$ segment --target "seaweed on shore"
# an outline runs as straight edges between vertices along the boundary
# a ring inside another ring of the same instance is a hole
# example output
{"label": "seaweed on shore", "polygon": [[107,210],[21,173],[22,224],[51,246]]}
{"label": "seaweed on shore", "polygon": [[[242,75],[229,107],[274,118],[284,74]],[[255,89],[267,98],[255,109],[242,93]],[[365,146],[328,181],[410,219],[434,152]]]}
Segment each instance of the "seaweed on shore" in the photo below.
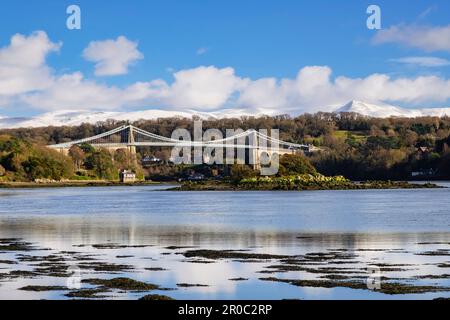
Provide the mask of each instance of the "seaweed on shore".
{"label": "seaweed on shore", "polygon": [[450,250],[446,249],[436,249],[438,250],[431,251],[427,251],[419,253],[416,253],[416,255],[427,256],[450,256]]}
{"label": "seaweed on shore", "polygon": [[92,270],[98,272],[120,272],[129,271],[134,269],[134,267],[130,265],[119,264],[103,262],[89,262],[85,263],[81,263],[77,266],[81,269],[85,269]]}
{"label": "seaweed on shore", "polygon": [[450,245],[450,242],[418,242],[415,244],[420,245]]}
{"label": "seaweed on shore", "polygon": [[188,249],[193,248],[197,248],[194,246],[169,246],[165,247],[165,249],[170,250]]}
{"label": "seaweed on shore", "polygon": [[56,263],[42,263],[40,266],[34,269],[34,272],[39,273],[37,274],[53,277],[69,277],[72,273],[68,272],[69,266],[64,264]]}
{"label": "seaweed on shore", "polygon": [[23,270],[13,270],[7,274],[7,277],[12,278],[20,278],[18,277],[27,278],[33,278],[38,277],[41,275],[38,273],[33,271]]}
{"label": "seaweed on shore", "polygon": [[37,250],[31,243],[23,241],[22,239],[12,238],[10,239],[0,239],[0,252],[5,252],[5,251],[9,252],[13,251],[21,252]]}
{"label": "seaweed on shore", "polygon": [[321,279],[336,280],[347,280],[351,279],[351,277],[338,274],[328,274],[324,275],[318,277]]}
{"label": "seaweed on shore", "polygon": [[190,263],[203,264],[210,264],[215,263],[215,261],[209,260],[193,259],[184,259],[186,260],[182,260],[182,262]]}
{"label": "seaweed on shore", "polygon": [[97,288],[95,289],[82,289],[74,291],[72,291],[64,295],[65,296],[71,298],[76,298],[97,299],[101,299],[106,298],[109,296],[103,295],[97,295],[101,293],[106,293],[110,292],[110,290],[103,288]]}
{"label": "seaweed on shore", "polygon": [[317,261],[321,261],[340,260],[349,260],[354,259],[358,256],[353,254],[347,253],[341,251],[337,251],[333,252],[332,251],[328,252],[314,252],[305,254],[304,259],[308,260]]}
{"label": "seaweed on shore", "polygon": [[54,254],[49,255],[45,256],[36,256],[20,254],[18,255],[17,256],[17,260],[21,262],[53,262],[53,263],[66,261],[67,259],[62,256]]}
{"label": "seaweed on shore", "polygon": [[101,288],[116,289],[127,291],[147,291],[159,289],[159,286],[154,284],[138,281],[128,278],[115,278],[111,279],[86,279],[82,280],[82,283],[87,283],[92,285],[101,286]]}
{"label": "seaweed on shore", "polygon": [[209,287],[209,285],[201,284],[197,284],[181,283],[177,283],[177,286],[180,287],[188,288],[189,287]]}
{"label": "seaweed on shore", "polygon": [[336,273],[347,274],[361,274],[366,273],[365,269],[351,269],[347,268],[327,267],[311,268],[305,267],[301,265],[290,265],[284,264],[282,265],[270,265],[265,268],[270,270],[261,271],[258,273],[278,273],[296,271],[301,271],[314,274],[332,274]]}
{"label": "seaweed on shore", "polygon": [[148,295],[146,295],[138,299],[138,300],[143,301],[165,301],[176,300],[172,298],[164,295],[152,294]]}
{"label": "seaweed on shore", "polygon": [[[283,279],[272,277],[260,278],[260,280],[267,281],[271,281],[287,283],[299,287],[314,287],[327,288],[344,287],[354,289],[358,289],[369,290],[366,282],[351,280],[317,280]],[[420,286],[395,282],[383,282],[380,289],[375,289],[374,291],[390,295],[401,294],[416,294],[434,292],[441,292],[450,291],[450,288],[446,287],[432,286]]]}
{"label": "seaweed on shore", "polygon": [[426,275],[414,276],[414,279],[450,279],[450,274],[439,274],[435,275]]}
{"label": "seaweed on shore", "polygon": [[105,244],[93,244],[92,247],[96,249],[116,249],[135,248],[142,248],[151,247],[154,245],[125,245],[113,243],[107,243]]}
{"label": "seaweed on shore", "polygon": [[42,286],[31,285],[23,287],[22,287],[17,290],[28,291],[40,292],[53,291],[63,291],[70,290],[66,287],[60,286]]}
{"label": "seaweed on shore", "polygon": [[150,271],[167,271],[167,269],[159,267],[150,267],[148,268],[144,268],[145,270]]}
{"label": "seaweed on shore", "polygon": [[258,253],[247,253],[239,251],[233,250],[190,250],[183,253],[186,258],[198,257],[216,260],[219,259],[258,259],[262,260],[279,259],[288,258],[291,256],[283,255],[264,254]]}

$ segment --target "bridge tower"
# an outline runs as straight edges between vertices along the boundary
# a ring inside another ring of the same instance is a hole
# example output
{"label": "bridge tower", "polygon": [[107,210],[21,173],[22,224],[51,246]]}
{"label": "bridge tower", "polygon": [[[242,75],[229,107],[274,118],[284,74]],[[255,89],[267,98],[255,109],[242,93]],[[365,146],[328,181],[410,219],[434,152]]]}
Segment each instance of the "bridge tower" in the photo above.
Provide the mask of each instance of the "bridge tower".
{"label": "bridge tower", "polygon": [[129,154],[131,158],[131,162],[135,165],[137,165],[137,155],[135,141],[134,131],[134,127],[131,125],[129,125],[128,128],[128,137],[127,146]]}
{"label": "bridge tower", "polygon": [[256,131],[253,131],[249,137],[249,144],[251,148],[250,147],[249,154],[249,162],[252,166],[254,170],[259,170],[261,167],[260,158],[260,154],[258,136]]}
{"label": "bridge tower", "polygon": [[136,154],[136,150],[134,134],[134,129],[132,125],[129,126],[128,141],[128,149],[131,155],[135,156]]}

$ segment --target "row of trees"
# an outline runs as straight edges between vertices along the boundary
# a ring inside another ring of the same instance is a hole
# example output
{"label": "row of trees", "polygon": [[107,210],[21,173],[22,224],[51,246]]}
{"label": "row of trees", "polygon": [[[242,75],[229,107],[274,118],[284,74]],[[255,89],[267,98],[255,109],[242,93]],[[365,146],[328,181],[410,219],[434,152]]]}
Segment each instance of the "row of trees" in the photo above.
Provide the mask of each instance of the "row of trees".
{"label": "row of trees", "polygon": [[0,138],[0,178],[3,180],[15,180],[20,181],[33,180],[43,178],[58,180],[69,178],[73,175],[74,169],[71,159],[54,150],[13,137],[2,135]]}
{"label": "row of trees", "polygon": [[[342,175],[354,179],[409,179],[412,172],[433,172],[436,177],[450,178],[450,117],[394,118],[371,118],[352,113],[318,113],[302,115],[294,118],[288,116],[266,117],[247,117],[227,119],[211,119],[203,122],[203,129],[216,128],[222,130],[225,134],[226,129],[280,129],[280,140],[298,143],[310,143],[322,148],[321,152],[314,154],[310,160],[318,172],[328,175]],[[115,121],[108,121],[93,125],[88,124],[72,127],[51,127],[28,129],[3,130],[3,133],[37,144],[54,144],[84,138],[110,130],[126,123]],[[135,121],[132,125],[157,134],[170,137],[173,130],[180,128],[193,129],[193,119],[181,118],[168,118],[164,119]],[[92,164],[94,160],[91,153],[84,151],[86,158],[74,163],[76,167],[95,168]],[[159,166],[155,173],[162,175],[175,172],[180,169]],[[166,160],[169,151],[162,149],[156,151],[159,158]],[[87,169],[98,170],[97,175],[108,176],[107,169]],[[107,155],[96,154],[96,158],[102,158],[106,161]],[[150,154],[156,150],[141,150],[142,153]],[[120,163],[114,156],[112,161]]]}
{"label": "row of trees", "polygon": [[90,144],[83,144],[79,146],[72,146],[69,151],[69,156],[71,157],[79,177],[94,177],[102,179],[113,180],[117,179],[119,172],[123,170],[130,170],[136,173],[139,178],[143,178],[143,172],[138,159],[135,154],[130,153],[128,149],[119,149],[113,152],[111,152],[105,149],[94,149]]}
{"label": "row of trees", "polygon": [[132,170],[137,174],[139,178],[143,178],[143,171],[139,164],[138,159],[127,150],[123,148],[112,153],[104,149],[96,150],[91,146],[86,144],[79,146],[73,146],[69,151],[69,155],[67,156],[59,152],[38,144],[22,139],[5,135],[0,136],[0,179],[10,181],[33,181],[37,179],[49,179],[53,180],[72,179],[100,179],[117,180],[119,171],[122,170]]}

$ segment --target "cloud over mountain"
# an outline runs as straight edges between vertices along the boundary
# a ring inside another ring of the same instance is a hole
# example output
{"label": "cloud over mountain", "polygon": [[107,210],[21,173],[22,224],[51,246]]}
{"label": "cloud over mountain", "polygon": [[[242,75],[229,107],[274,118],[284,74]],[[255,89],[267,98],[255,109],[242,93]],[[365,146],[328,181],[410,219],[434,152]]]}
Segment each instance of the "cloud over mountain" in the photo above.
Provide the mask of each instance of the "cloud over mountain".
{"label": "cloud over mountain", "polygon": [[[232,67],[200,66],[173,72],[173,80],[154,79],[115,86],[87,78],[81,72],[65,73],[57,73],[45,62],[48,54],[60,50],[61,44],[52,42],[43,31],[34,33],[29,36],[15,35],[8,46],[0,49],[0,108],[16,105],[44,111],[57,110],[122,110],[154,108],[164,108],[168,110],[184,110],[185,108],[208,112],[234,108],[252,113],[278,114],[285,113],[296,114],[321,110],[323,106],[341,104],[354,99],[376,103],[407,103],[411,105],[445,103],[450,99],[450,80],[436,75],[424,75],[413,77],[393,77],[389,75],[376,73],[360,78],[352,78],[341,75],[334,76],[331,68],[327,66],[307,66],[300,69],[294,78],[281,78],[269,77],[254,79],[239,76]],[[130,63],[140,58],[136,43],[129,43],[127,39],[119,37],[116,41],[98,42],[91,43],[88,55],[98,63],[96,71],[104,76],[126,72]],[[109,48],[113,51],[118,42],[120,47],[125,43],[126,50],[110,53],[99,54],[99,47]]]}

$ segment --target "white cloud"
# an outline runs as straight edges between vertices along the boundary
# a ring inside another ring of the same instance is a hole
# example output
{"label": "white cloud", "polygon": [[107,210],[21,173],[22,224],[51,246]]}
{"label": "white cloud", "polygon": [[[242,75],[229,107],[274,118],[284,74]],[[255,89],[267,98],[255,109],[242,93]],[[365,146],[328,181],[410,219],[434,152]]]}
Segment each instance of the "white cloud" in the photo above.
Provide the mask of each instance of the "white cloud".
{"label": "white cloud", "polygon": [[71,108],[78,109],[113,109],[121,107],[121,94],[122,90],[114,87],[109,87],[84,79],[81,73],[77,72],[72,74],[66,74],[54,79],[53,85],[48,89],[35,93],[22,96],[22,101],[35,108],[39,109],[50,110],[67,109]]}
{"label": "white cloud", "polygon": [[253,80],[236,76],[232,68],[221,69],[211,66],[179,71],[174,74],[174,80],[171,84],[161,79],[135,83],[123,88],[101,85],[93,81],[84,79],[81,72],[62,76],[56,79],[52,87],[42,91],[22,96],[22,101],[32,107],[46,110],[69,109],[107,110],[124,109],[134,107],[161,107],[180,110],[187,108],[202,111],[210,111],[228,108],[237,108],[251,112],[265,112],[269,114],[289,113],[294,114],[305,112],[326,111],[327,106],[342,104],[353,99],[376,103],[388,102],[403,103],[414,105],[439,102],[444,103],[450,99],[450,81],[436,76],[422,76],[414,78],[393,78],[384,74],[373,74],[364,78],[349,78],[341,75],[333,80],[330,67],[306,67],[300,70],[296,78],[292,79],[265,78]]}
{"label": "white cloud", "polygon": [[435,26],[403,25],[396,25],[389,28],[378,31],[373,40],[373,44],[396,43],[410,47],[421,49],[428,52],[437,51],[445,51],[450,52],[450,25],[444,26]]}
{"label": "white cloud", "polygon": [[95,68],[95,74],[98,76],[108,76],[119,75],[128,73],[129,66],[138,60],[143,59],[143,54],[137,49],[138,43],[129,40],[123,36],[119,36],[116,40],[94,41],[90,43],[83,53],[83,57],[87,60],[96,63]]}
{"label": "white cloud", "polygon": [[169,106],[188,107],[206,109],[211,109],[223,106],[229,99],[232,94],[241,88],[246,81],[234,75],[234,69],[229,67],[220,69],[213,66],[202,66],[197,68],[179,71],[174,74],[175,79],[173,83],[170,87],[170,94],[168,95],[164,104]]}
{"label": "white cloud", "polygon": [[123,87],[110,86],[85,77],[81,72],[77,72],[55,76],[45,62],[45,58],[50,52],[59,50],[60,45],[51,42],[44,32],[37,32],[28,37],[17,35],[13,37],[10,45],[0,50],[0,102],[3,106],[16,104],[25,107],[42,110],[82,109],[87,110],[126,110],[132,108],[160,108],[173,109],[181,111],[185,108],[201,111],[244,110],[248,113],[265,112],[269,114],[279,114],[283,113],[298,114],[304,112],[327,111],[327,106],[341,104],[353,99],[376,103],[383,102],[425,106],[429,104],[446,103],[450,100],[450,80],[442,77],[434,76],[402,77],[394,78],[385,74],[373,74],[360,78],[351,78],[343,76],[334,77],[329,66],[308,66],[301,69],[294,78],[269,78],[251,79],[238,76],[232,67],[201,66],[174,72],[172,81],[157,79],[133,83]]}
{"label": "white cloud", "polygon": [[75,109],[115,109],[136,106],[154,106],[170,108],[190,108],[210,110],[222,107],[226,104],[234,92],[243,86],[246,81],[236,76],[232,68],[219,69],[212,66],[179,71],[174,73],[174,82],[170,84],[163,80],[158,79],[147,82],[138,82],[123,88],[105,86],[91,80],[86,80],[80,72],[64,75],[55,79],[53,85],[46,90],[22,96],[22,101],[35,108],[50,110],[74,108]]}
{"label": "white cloud", "polygon": [[338,77],[335,82],[335,88],[341,97],[347,97],[348,100],[352,99],[363,100],[378,103],[382,102],[405,103],[412,105],[426,104],[432,102],[436,102],[445,103],[450,97],[450,80],[445,79],[435,76],[421,76],[414,78],[399,78],[393,79],[389,76],[384,74],[375,74],[361,79],[354,79],[343,77]]}
{"label": "white cloud", "polygon": [[279,110],[288,103],[285,99],[286,99],[287,95],[285,91],[285,87],[280,85],[276,78],[266,78],[253,81],[249,81],[246,86],[241,92],[237,102],[238,106],[245,106],[260,109],[265,109],[269,107],[272,109]]}
{"label": "white cloud", "polygon": [[35,90],[41,90],[47,88],[51,83],[51,69],[44,63],[48,54],[60,50],[61,44],[51,42],[48,38],[45,32],[37,31],[28,36],[17,34],[12,37],[9,45],[0,49],[0,97],[3,96],[3,101],[6,96],[11,96]]}
{"label": "white cloud", "polygon": [[326,106],[341,104],[353,99],[376,103],[388,102],[397,103],[407,103],[413,105],[434,102],[445,103],[450,97],[450,80],[434,76],[422,76],[414,78],[398,78],[394,79],[384,74],[373,74],[364,78],[349,78],[342,75],[332,80],[330,67],[306,67],[301,69],[295,79],[282,79],[277,81],[270,78],[252,81],[241,91],[238,103],[239,107],[272,109],[276,111],[296,114],[303,112],[327,111]]}
{"label": "white cloud", "polygon": [[394,59],[392,59],[389,61],[406,64],[415,65],[422,67],[441,67],[450,65],[450,61],[446,59],[436,57],[418,56],[416,57],[406,57]]}

